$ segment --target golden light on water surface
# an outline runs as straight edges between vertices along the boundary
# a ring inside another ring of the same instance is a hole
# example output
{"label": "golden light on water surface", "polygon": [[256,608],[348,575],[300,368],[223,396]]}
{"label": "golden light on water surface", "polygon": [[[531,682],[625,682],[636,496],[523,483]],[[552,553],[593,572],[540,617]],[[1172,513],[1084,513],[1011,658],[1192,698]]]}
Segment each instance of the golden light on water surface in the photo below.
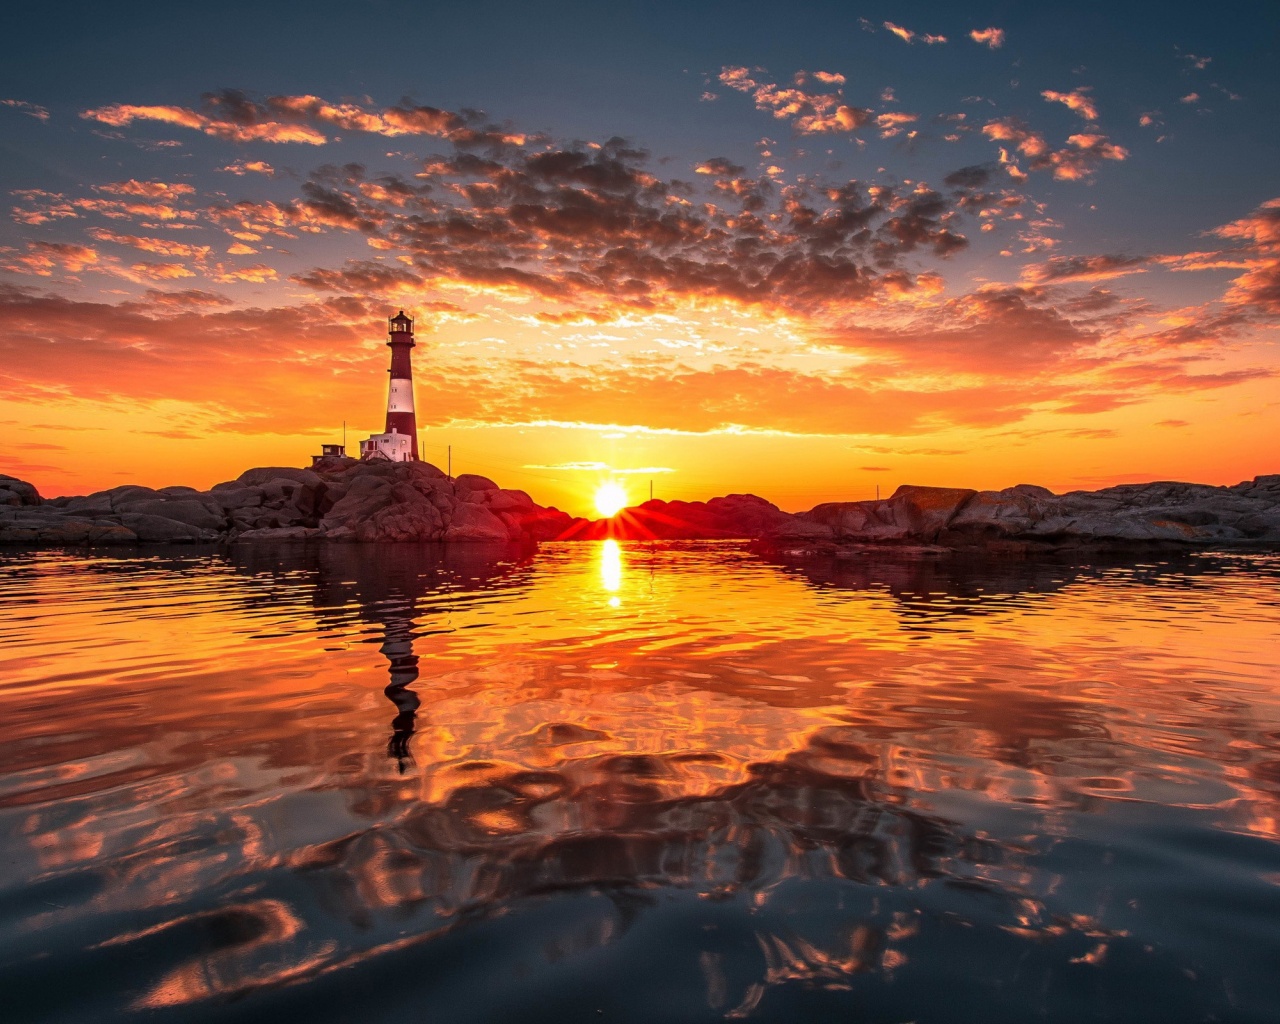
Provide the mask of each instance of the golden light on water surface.
{"label": "golden light on water surface", "polygon": [[621,588],[623,569],[620,546],[617,540],[607,539],[602,542],[600,549],[600,570],[602,585],[605,590],[612,593],[608,603],[611,607],[617,607],[621,604],[616,592]]}

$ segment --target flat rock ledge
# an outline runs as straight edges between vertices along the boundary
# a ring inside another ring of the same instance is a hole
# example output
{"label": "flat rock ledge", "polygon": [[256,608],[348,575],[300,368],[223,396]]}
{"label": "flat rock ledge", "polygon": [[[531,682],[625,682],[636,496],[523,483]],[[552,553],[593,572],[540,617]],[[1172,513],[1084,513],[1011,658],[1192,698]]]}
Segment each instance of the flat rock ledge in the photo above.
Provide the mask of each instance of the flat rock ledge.
{"label": "flat rock ledge", "polygon": [[335,457],[308,469],[269,467],[252,469],[205,492],[186,487],[123,486],[85,496],[42,499],[31,484],[0,474],[0,544],[47,546],[146,543],[223,543],[260,540],[529,543],[548,540],[639,539],[739,539],[755,541],[763,551],[853,551],[866,547],[970,549],[1017,554],[1048,550],[1280,545],[1280,473],[1227,487],[1173,482],[1134,484],[1057,495],[1042,487],[1024,484],[996,491],[904,485],[885,500],[825,503],[798,514],[787,513],[758,495],[734,494],[701,502],[651,500],[606,520],[576,519],[552,507],[539,507],[525,491],[504,489],[485,477],[470,474],[451,478],[429,463],[366,463]]}
{"label": "flat rock ledge", "polygon": [[524,491],[504,489],[485,477],[469,474],[451,478],[430,463],[370,463],[334,457],[310,469],[258,467],[204,491],[178,486],[157,489],[128,485],[83,496],[42,499],[30,483],[0,475],[0,543],[41,547],[151,543],[226,543],[258,540],[528,543],[558,537],[573,520],[565,513],[537,505]]}

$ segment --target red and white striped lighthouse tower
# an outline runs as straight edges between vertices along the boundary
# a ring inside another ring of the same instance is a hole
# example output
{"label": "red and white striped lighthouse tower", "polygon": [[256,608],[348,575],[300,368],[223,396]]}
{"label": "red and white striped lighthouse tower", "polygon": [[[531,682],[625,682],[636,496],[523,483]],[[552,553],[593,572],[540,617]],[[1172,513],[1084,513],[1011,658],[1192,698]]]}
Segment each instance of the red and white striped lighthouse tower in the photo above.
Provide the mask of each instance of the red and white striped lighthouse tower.
{"label": "red and white striped lighthouse tower", "polygon": [[388,346],[391,350],[390,378],[385,433],[407,435],[411,441],[410,458],[416,462],[419,458],[411,361],[411,351],[415,345],[413,331],[413,320],[400,310],[396,316],[389,318],[389,337]]}

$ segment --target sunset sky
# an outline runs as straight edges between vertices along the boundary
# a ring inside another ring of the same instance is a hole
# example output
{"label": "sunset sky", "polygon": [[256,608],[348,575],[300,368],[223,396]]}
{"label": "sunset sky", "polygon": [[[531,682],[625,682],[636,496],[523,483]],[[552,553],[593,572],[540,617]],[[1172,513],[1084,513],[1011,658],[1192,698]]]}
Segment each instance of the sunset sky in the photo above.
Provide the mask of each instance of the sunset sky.
{"label": "sunset sky", "polygon": [[31,480],[48,496],[130,483],[211,485],[254,465],[306,465],[322,443],[381,430],[386,398],[386,318],[402,308],[417,318],[417,408],[424,458],[488,477],[580,514],[602,480],[620,479],[633,497],[698,498],[750,490],[792,511],[910,483],[994,487],[1034,481],[1059,491],[1158,478],[1231,483],[1280,468],[1280,17],[1275,4],[477,3],[443,5],[384,1],[295,5],[24,5],[0,40],[0,181],[7,210],[0,233],[0,471]]}

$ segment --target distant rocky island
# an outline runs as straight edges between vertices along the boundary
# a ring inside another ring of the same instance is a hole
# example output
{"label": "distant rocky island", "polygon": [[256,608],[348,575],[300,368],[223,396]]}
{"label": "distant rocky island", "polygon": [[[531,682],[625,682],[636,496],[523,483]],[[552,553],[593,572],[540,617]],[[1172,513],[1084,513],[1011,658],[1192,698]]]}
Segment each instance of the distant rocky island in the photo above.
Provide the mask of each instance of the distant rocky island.
{"label": "distant rocky island", "polygon": [[1066,549],[1280,545],[1280,473],[1228,487],[1172,482],[1130,484],[1058,495],[1042,487],[1024,484],[996,491],[904,485],[884,500],[827,503],[794,515],[755,495],[735,494],[699,502],[651,500],[606,520],[589,521],[537,503],[524,491],[504,488],[474,473],[451,477],[426,462],[359,461],[337,457],[319,460],[311,469],[258,467],[205,491],[179,486],[157,489],[126,485],[84,496],[43,499],[32,484],[0,474],[0,544],[40,547],[167,543],[251,543],[259,541],[505,543],[602,539],[743,539],[767,549],[852,552],[863,546],[986,550],[1017,554]]}

